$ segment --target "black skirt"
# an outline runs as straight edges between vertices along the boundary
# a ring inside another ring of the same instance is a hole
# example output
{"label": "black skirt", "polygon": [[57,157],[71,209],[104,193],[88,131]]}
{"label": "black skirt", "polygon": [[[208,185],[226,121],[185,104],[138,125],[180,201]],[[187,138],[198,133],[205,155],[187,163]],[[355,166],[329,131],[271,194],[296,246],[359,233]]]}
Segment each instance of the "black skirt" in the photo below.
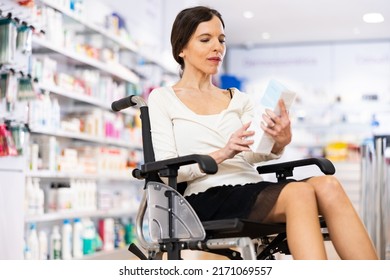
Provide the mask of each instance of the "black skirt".
{"label": "black skirt", "polygon": [[[273,207],[280,193],[284,186],[291,182],[296,182],[292,179],[281,182],[270,182],[264,181],[242,185],[225,185],[212,187],[203,192],[186,196],[186,198],[198,215],[201,221],[235,218],[248,218],[249,214],[250,214],[255,202],[261,203],[261,216],[265,217]],[[255,211],[259,210],[258,204]],[[262,193],[261,198],[258,194]],[[258,200],[258,196],[262,200]]]}

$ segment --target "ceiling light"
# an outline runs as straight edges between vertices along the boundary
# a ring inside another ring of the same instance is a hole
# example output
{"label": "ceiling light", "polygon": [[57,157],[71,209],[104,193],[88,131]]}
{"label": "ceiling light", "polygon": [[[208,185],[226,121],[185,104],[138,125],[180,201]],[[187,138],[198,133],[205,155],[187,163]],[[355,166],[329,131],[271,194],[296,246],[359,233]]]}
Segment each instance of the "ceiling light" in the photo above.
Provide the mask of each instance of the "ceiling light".
{"label": "ceiling light", "polygon": [[265,41],[266,40],[270,39],[271,35],[269,34],[271,33],[265,32],[262,33],[262,37]]}
{"label": "ceiling light", "polygon": [[382,14],[378,13],[367,13],[363,15],[363,21],[367,23],[380,23],[384,21],[384,18]]}
{"label": "ceiling light", "polygon": [[244,17],[248,19],[250,19],[254,17],[254,13],[251,11],[245,11],[243,14]]}

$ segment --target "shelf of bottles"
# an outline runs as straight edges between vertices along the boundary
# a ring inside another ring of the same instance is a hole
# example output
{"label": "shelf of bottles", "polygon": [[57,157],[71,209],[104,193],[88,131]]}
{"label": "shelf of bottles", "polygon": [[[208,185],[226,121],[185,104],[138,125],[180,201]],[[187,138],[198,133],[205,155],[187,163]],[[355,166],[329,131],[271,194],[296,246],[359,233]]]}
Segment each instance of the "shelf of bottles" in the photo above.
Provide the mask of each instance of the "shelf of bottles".
{"label": "shelf of bottles", "polygon": [[73,259],[94,258],[96,253],[101,257],[107,254],[112,254],[123,249],[134,240],[133,220],[138,208],[141,188],[123,188],[114,190],[110,188],[97,188],[97,179],[92,177],[67,178],[63,181],[54,179],[36,176],[27,176],[26,181],[25,218],[26,227],[25,250],[24,255],[25,259]]}
{"label": "shelf of bottles", "polygon": [[[142,49],[137,46],[130,37],[127,31],[118,27],[116,24],[99,25],[89,21],[85,16],[83,12],[85,7],[82,1],[68,1],[39,0],[38,2],[47,7],[59,13],[65,17],[67,22],[72,21],[78,25],[78,29],[87,34],[95,33],[99,35],[99,37],[103,38],[104,44],[113,46],[118,49],[132,53],[139,57],[146,63],[151,63],[159,66],[167,73],[177,75],[177,69],[173,67],[160,59],[162,58],[157,54],[153,55],[142,53]],[[111,20],[107,18],[106,22],[118,22],[118,19],[114,18]]]}
{"label": "shelf of bottles", "polygon": [[134,225],[131,219],[118,218],[110,216],[106,217],[102,216],[96,222],[89,217],[66,218],[59,223],[53,224],[49,230],[43,228],[38,224],[34,222],[29,223],[26,235],[26,243],[24,255],[26,260],[48,260],[91,259],[104,258],[104,256],[111,256],[119,253],[123,255],[124,250],[135,240]]}

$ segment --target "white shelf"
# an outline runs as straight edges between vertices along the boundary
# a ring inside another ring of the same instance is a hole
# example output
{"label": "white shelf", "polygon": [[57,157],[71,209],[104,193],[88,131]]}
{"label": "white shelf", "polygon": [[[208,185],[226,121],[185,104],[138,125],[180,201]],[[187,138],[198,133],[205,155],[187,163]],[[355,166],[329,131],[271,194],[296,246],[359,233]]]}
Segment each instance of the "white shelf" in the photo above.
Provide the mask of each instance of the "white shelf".
{"label": "white shelf", "polygon": [[99,210],[79,211],[75,211],[69,210],[60,212],[46,213],[41,215],[37,215],[25,216],[25,223],[36,222],[49,222],[67,219],[82,218],[92,218],[97,217],[101,218],[112,217],[134,216],[136,213],[136,211],[132,209],[121,209],[117,210]]}
{"label": "white shelf", "polygon": [[128,250],[128,245],[127,245],[123,248],[117,248],[112,250],[106,251],[99,251],[92,254],[84,255],[84,256],[78,259],[83,260],[138,260],[138,258]]}
{"label": "white shelf", "polygon": [[140,79],[137,75],[127,68],[123,66],[118,63],[105,63],[95,59],[89,57],[71,50],[68,50],[60,46],[51,43],[44,39],[34,36],[33,39],[33,43],[40,46],[41,48],[45,48],[62,55],[81,63],[88,65],[113,76],[123,81],[124,81],[136,84],[140,83]]}
{"label": "white shelf", "polygon": [[92,23],[89,21],[67,9],[59,5],[53,1],[45,0],[39,0],[44,4],[58,11],[64,15],[78,22],[82,25],[97,33],[102,35],[114,42],[123,48],[135,53],[139,51],[137,47],[132,41],[127,41],[105,29],[105,28]]}
{"label": "white shelf", "polygon": [[176,70],[168,66],[163,62],[159,58],[148,55],[141,52],[136,44],[130,41],[128,41],[112,33],[108,30],[103,27],[97,25],[92,23],[84,18],[61,6],[49,0],[39,0],[44,4],[60,12],[64,15],[70,18],[91,30],[101,35],[115,43],[121,48],[137,54],[144,58],[147,61],[156,64],[162,68],[166,71],[171,73],[177,75]]}
{"label": "white shelf", "polygon": [[135,182],[139,182],[139,180],[132,177],[130,169],[127,173],[115,173],[115,172],[99,174],[95,173],[89,173],[91,174],[86,173],[66,172],[59,172],[44,170],[37,171],[28,171],[25,176],[46,179],[92,179],[101,181],[105,180],[114,181]]}
{"label": "white shelf", "polygon": [[[154,57],[149,54],[143,53],[140,50],[139,54],[147,61],[149,61],[159,66],[166,71],[166,72],[175,76],[178,76],[179,74],[178,67],[177,69],[178,65],[175,64],[171,65],[162,61],[161,61],[157,58]],[[157,56],[157,53],[156,54]]]}
{"label": "white shelf", "polygon": [[43,83],[42,83],[37,86],[43,91],[48,91],[51,93],[71,99],[79,101],[105,109],[110,109],[110,106],[95,98],[81,93],[77,93],[75,92],[69,91],[56,85],[51,85]]}
{"label": "white shelf", "polygon": [[[44,91],[48,91],[54,94],[65,97],[71,99],[79,101],[92,105],[108,110],[112,112],[111,106],[96,98],[89,96],[80,93],[69,91],[56,85],[51,85],[42,83],[38,85],[39,89],[43,90]],[[126,114],[130,115],[134,115],[137,111],[133,108],[128,109],[120,112]]]}
{"label": "white shelf", "polygon": [[74,132],[62,131],[60,130],[54,131],[42,128],[40,128],[30,127],[31,133],[38,134],[43,134],[51,136],[66,138],[77,140],[80,140],[100,144],[116,146],[126,148],[133,149],[142,150],[142,145],[128,143],[122,140],[112,139],[93,136],[86,134]]}

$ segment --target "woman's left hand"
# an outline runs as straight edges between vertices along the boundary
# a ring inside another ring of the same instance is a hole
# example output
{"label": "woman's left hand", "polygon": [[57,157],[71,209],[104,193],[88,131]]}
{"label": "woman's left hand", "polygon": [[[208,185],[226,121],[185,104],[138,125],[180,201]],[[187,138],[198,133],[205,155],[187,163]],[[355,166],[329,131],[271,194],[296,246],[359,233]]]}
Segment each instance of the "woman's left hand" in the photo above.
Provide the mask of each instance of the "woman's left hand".
{"label": "woman's left hand", "polygon": [[284,148],[287,145],[291,142],[292,136],[291,129],[291,125],[287,110],[283,100],[280,99],[278,103],[280,110],[280,116],[276,115],[272,110],[267,109],[263,115],[263,120],[261,123],[261,128],[275,140],[275,143],[272,150],[272,153],[277,154],[281,152]]}

